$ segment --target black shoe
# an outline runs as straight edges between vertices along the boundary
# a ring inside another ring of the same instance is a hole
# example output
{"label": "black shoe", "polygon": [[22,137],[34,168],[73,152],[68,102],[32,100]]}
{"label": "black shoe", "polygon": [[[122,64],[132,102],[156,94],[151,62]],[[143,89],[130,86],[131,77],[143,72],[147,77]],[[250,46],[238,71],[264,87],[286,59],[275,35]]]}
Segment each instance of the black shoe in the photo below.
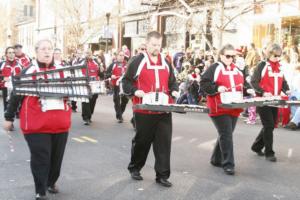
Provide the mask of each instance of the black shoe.
{"label": "black shoe", "polygon": [[45,195],[36,194],[36,195],[35,199],[38,200],[49,200],[49,198]]}
{"label": "black shoe", "polygon": [[210,161],[210,164],[216,167],[222,167],[222,164],[221,163],[217,163],[212,161]]}
{"label": "black shoe", "polygon": [[267,156],[264,158],[268,161],[272,162],[276,162],[277,160],[277,158],[273,155],[271,156]]}
{"label": "black shoe", "polygon": [[261,151],[263,150],[257,150],[252,148],[250,149],[254,152],[259,156],[264,156],[265,154]]}
{"label": "black shoe", "polygon": [[122,116],[118,118],[118,123],[123,123],[123,117]]}
{"label": "black shoe", "polygon": [[131,121],[130,121],[134,129],[136,128],[135,122],[134,118],[131,118]]}
{"label": "black shoe", "polygon": [[235,172],[234,168],[226,167],[228,168],[224,168],[224,170],[225,174],[230,175],[234,175],[235,173]]}
{"label": "black shoe", "polygon": [[49,186],[47,190],[48,190],[49,193],[55,194],[59,193],[59,192],[58,188],[54,185],[55,186]]}
{"label": "black shoe", "polygon": [[257,151],[252,150],[259,156],[264,156],[265,155],[261,150]]}
{"label": "black shoe", "polygon": [[292,130],[297,130],[298,127],[297,126],[294,122],[290,122],[284,127]]}
{"label": "black shoe", "polygon": [[14,131],[15,130],[14,125],[13,123],[11,127],[9,130],[10,131]]}
{"label": "black shoe", "polygon": [[76,109],[72,109],[72,112],[75,113],[78,111]]}
{"label": "black shoe", "polygon": [[173,184],[166,179],[162,178],[156,178],[156,182],[161,185],[165,187],[171,187],[172,185]]}
{"label": "black shoe", "polygon": [[89,124],[90,126],[90,121],[88,120],[84,120],[84,125],[88,126]]}
{"label": "black shoe", "polygon": [[143,180],[143,178],[140,173],[141,172],[135,171],[134,171],[130,173],[132,178],[132,179],[140,181],[141,180]]}

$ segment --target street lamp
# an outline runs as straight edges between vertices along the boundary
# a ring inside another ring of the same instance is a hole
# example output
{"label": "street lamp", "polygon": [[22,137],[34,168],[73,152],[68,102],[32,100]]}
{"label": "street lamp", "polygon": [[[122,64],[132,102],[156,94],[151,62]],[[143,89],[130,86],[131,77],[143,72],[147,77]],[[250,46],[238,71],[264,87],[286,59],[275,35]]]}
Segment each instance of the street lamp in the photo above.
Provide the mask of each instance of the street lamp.
{"label": "street lamp", "polygon": [[111,13],[110,15],[110,13],[106,13],[107,25],[107,27],[104,34],[106,35],[106,45],[105,50],[107,54],[108,51],[108,44],[109,30],[109,21]]}

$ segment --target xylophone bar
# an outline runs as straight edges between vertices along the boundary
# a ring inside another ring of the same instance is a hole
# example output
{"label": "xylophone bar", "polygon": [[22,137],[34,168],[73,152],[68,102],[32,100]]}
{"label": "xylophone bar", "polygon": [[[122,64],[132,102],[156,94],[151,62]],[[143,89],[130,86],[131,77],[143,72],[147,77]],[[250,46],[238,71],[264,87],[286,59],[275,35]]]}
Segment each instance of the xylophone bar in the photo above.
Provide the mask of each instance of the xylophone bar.
{"label": "xylophone bar", "polygon": [[208,113],[209,111],[208,107],[195,105],[179,104],[161,105],[140,104],[138,104],[133,106],[134,109],[142,110],[146,110],[158,112],[175,112],[184,113],[189,112]]}
{"label": "xylophone bar", "polygon": [[277,100],[269,100],[267,101],[260,101],[237,103],[225,104],[221,104],[221,107],[228,108],[245,108],[253,106],[261,107],[264,106],[286,106],[293,105],[297,106],[298,104],[300,107],[300,101],[295,101]]}

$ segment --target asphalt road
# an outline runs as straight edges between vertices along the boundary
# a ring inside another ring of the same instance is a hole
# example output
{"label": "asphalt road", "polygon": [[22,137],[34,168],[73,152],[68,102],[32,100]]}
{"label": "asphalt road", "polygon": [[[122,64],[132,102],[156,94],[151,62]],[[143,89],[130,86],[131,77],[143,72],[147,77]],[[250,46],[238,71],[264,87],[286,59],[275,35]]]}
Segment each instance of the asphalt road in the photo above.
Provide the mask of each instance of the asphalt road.
{"label": "asphalt road", "polygon": [[[80,112],[73,114],[73,120],[63,164],[61,176],[57,184],[61,192],[49,198],[55,200],[167,200],[272,200],[276,199],[287,200],[300,200],[300,131],[291,131],[280,128],[275,130],[275,137],[274,148],[278,159],[277,163],[266,162],[264,158],[257,156],[249,149],[262,125],[246,125],[240,118],[234,134],[236,169],[236,176],[225,175],[221,169],[210,165],[209,160],[214,142],[217,134],[215,129],[207,114],[173,114],[173,137],[171,163],[172,170],[170,180],[174,186],[170,188],[165,188],[155,184],[154,161],[152,150],[142,171],[144,180],[138,182],[131,179],[127,170],[130,157],[131,140],[134,135],[133,129],[129,121],[132,115],[131,104],[127,107],[124,124],[120,124],[115,120],[112,100],[112,96],[102,96],[98,98],[92,126],[83,126]],[[29,166],[29,151],[24,139],[18,127],[18,121],[15,121],[16,130],[11,133],[14,152],[10,152],[9,139],[4,131],[0,130],[0,200],[34,200],[34,189],[33,180]]]}

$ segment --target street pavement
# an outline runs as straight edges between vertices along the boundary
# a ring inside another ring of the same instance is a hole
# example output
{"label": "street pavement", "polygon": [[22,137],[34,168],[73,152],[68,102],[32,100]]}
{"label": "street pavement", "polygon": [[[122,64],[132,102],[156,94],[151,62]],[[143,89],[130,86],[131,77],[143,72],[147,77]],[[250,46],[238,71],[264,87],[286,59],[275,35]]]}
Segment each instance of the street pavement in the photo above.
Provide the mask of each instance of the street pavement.
{"label": "street pavement", "polygon": [[[250,151],[250,147],[262,125],[246,125],[241,117],[238,123],[234,135],[234,146],[236,165],[236,176],[225,175],[222,169],[214,167],[209,164],[210,155],[217,135],[216,130],[207,114],[192,113],[186,114],[173,114],[173,137],[171,161],[171,176],[169,180],[173,183],[173,187],[165,188],[155,183],[154,162],[153,152],[151,150],[146,164],[142,170],[143,181],[135,181],[130,178],[127,168],[130,157],[131,140],[134,135],[134,131],[130,123],[132,113],[131,104],[127,108],[124,116],[125,122],[120,124],[116,122],[112,100],[112,96],[99,96],[91,126],[84,126],[81,117],[81,112],[73,113],[73,120],[65,155],[60,179],[57,184],[61,192],[56,195],[50,195],[50,199],[55,200],[277,200],[300,200],[300,132],[286,130],[282,128],[275,129],[274,142],[274,147],[278,161],[274,163],[269,162]],[[29,150],[18,126],[18,119],[15,123],[16,130],[11,133],[14,152],[11,151],[8,135],[1,128],[0,135],[0,200],[34,200],[34,187],[29,165]]]}

